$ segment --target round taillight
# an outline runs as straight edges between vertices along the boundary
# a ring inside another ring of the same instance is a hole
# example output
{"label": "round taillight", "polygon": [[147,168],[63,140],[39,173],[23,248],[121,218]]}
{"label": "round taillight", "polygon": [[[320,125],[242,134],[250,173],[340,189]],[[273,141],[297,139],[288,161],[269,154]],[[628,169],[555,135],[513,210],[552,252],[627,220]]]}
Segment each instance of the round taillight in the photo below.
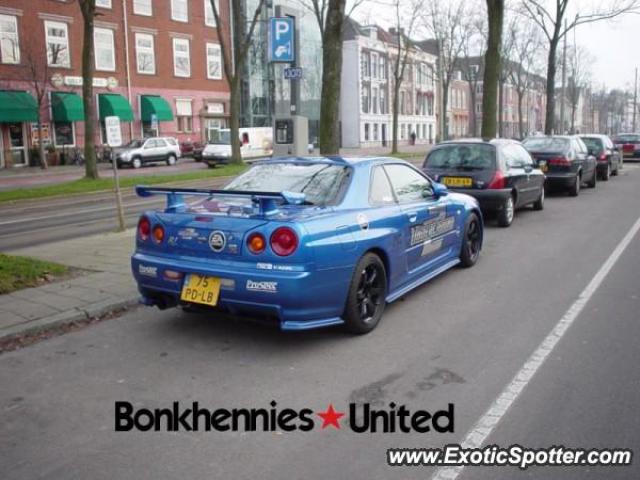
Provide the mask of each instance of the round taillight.
{"label": "round taillight", "polygon": [[265,249],[266,245],[266,241],[263,235],[259,233],[252,233],[247,240],[247,245],[250,252],[254,254],[258,254],[262,253]]}
{"label": "round taillight", "polygon": [[153,238],[156,243],[160,243],[163,241],[165,232],[164,233],[164,228],[160,225],[156,225],[153,229]]}
{"label": "round taillight", "polygon": [[147,240],[149,236],[151,229],[150,221],[147,217],[143,216],[144,217],[141,217],[138,223],[138,234],[141,240]]}
{"label": "round taillight", "polygon": [[295,252],[298,246],[298,238],[294,230],[288,227],[278,227],[272,234],[270,240],[271,248],[276,255],[281,256],[288,256]]}

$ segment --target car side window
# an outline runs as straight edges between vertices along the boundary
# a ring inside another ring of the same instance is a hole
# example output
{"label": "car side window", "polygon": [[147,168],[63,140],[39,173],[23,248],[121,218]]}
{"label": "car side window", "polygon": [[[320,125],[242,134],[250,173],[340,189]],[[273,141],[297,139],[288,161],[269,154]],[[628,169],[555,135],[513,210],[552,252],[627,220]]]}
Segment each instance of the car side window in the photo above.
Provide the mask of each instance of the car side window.
{"label": "car side window", "polygon": [[503,157],[507,168],[523,168],[522,160],[517,149],[515,145],[504,145],[503,149],[502,147]]}
{"label": "car side window", "polygon": [[153,148],[156,146],[155,141],[156,140],[147,140],[145,144],[144,143],[144,148],[147,149]]}
{"label": "car side window", "polygon": [[156,142],[156,147],[165,147],[167,146],[166,142],[162,139],[157,139]]}
{"label": "car side window", "polygon": [[430,181],[421,174],[407,165],[395,164],[385,165],[384,168],[388,175],[393,189],[399,202],[402,203],[408,203],[422,201],[427,197],[433,195],[433,191]]}
{"label": "car side window", "polygon": [[525,148],[520,145],[515,144],[514,147],[517,151],[521,160],[521,164],[526,167],[527,166],[531,166],[531,168],[534,164],[533,160],[530,154]]}
{"label": "car side window", "polygon": [[369,203],[372,205],[386,205],[395,203],[394,195],[386,173],[385,172],[382,167],[375,167],[373,170],[370,184],[369,199]]}

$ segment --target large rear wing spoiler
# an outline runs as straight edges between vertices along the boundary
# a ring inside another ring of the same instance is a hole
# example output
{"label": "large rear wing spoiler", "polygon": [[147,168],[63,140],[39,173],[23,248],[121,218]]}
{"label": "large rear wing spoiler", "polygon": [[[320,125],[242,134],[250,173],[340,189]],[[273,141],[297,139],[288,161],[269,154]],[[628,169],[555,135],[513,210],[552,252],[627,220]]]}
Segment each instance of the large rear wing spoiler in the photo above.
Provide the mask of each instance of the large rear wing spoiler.
{"label": "large rear wing spoiler", "polygon": [[305,203],[305,194],[303,193],[284,191],[278,193],[274,192],[244,191],[211,189],[179,188],[157,187],[152,187],[141,185],[135,187],[136,194],[141,197],[150,197],[156,195],[167,195],[167,204],[165,212],[176,212],[184,210],[186,206],[184,200],[184,196],[202,196],[206,197],[221,196],[226,196],[249,197],[257,208],[259,214],[268,214],[273,213],[278,210],[278,202],[283,202],[287,204],[297,205]]}

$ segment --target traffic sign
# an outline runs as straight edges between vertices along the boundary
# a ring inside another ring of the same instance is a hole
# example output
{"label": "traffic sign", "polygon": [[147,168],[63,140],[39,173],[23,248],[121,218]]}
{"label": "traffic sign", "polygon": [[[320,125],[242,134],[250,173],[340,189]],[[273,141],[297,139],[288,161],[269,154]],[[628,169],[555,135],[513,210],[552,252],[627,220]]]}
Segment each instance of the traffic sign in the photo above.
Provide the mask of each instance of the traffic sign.
{"label": "traffic sign", "polygon": [[295,80],[302,79],[303,77],[303,69],[299,67],[293,67],[289,68],[285,68],[284,71],[284,78],[286,79]]}
{"label": "traffic sign", "polygon": [[117,147],[122,145],[122,137],[120,125],[120,118],[116,116],[109,116],[105,118],[105,128],[106,132],[107,144],[111,147]]}
{"label": "traffic sign", "polygon": [[290,63],[295,61],[295,25],[293,17],[271,17],[269,20],[269,30],[268,41],[269,61],[276,62]]}

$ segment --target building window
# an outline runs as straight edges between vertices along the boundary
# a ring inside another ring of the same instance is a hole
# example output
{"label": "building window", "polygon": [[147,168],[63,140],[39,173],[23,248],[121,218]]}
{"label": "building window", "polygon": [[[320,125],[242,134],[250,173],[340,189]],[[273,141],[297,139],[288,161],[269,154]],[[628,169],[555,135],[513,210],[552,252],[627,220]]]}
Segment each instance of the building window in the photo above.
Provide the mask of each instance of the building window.
{"label": "building window", "polygon": [[106,8],[111,9],[112,7],[112,1],[110,0],[96,0],[95,5],[96,3],[96,7]]}
{"label": "building window", "polygon": [[378,78],[378,57],[377,53],[372,53],[371,56],[371,62],[372,78]]}
{"label": "building window", "polygon": [[114,30],[102,28],[94,28],[95,70],[106,71],[115,71],[115,59],[114,36]]}
{"label": "building window", "polygon": [[5,15],[0,15],[0,62],[6,64],[16,64],[20,62],[19,38],[18,39],[17,19],[15,16]]}
{"label": "building window", "polygon": [[179,132],[184,132],[188,133],[193,131],[192,124],[192,103],[191,99],[176,99],[176,108],[177,130]]}
{"label": "building window", "polygon": [[[211,4],[211,0],[204,0],[205,21],[205,25],[212,27],[216,27],[215,15]],[[220,14],[219,0],[215,0],[216,10],[219,16]]]}
{"label": "building window", "polygon": [[405,113],[405,92],[403,91],[401,92],[400,93],[400,114],[404,115]]}
{"label": "building window", "polygon": [[373,125],[373,139],[374,141],[378,141],[379,137],[378,136],[378,124],[376,123],[374,124]]}
{"label": "building window", "polygon": [[153,15],[152,14],[152,0],[133,0],[133,10],[134,14],[149,16]]}
{"label": "building window", "polygon": [[370,76],[370,57],[368,52],[363,51],[361,54],[361,74],[363,78],[369,78]]}
{"label": "building window", "polygon": [[386,114],[387,112],[385,95],[385,91],[384,88],[380,88],[380,96],[379,100],[380,104],[380,113],[382,114]]}
{"label": "building window", "polygon": [[174,38],[173,41],[174,70],[175,77],[190,77],[190,47],[188,39]]}
{"label": "building window", "polygon": [[54,67],[70,67],[68,28],[66,23],[47,21],[45,21],[47,60],[48,65]]}
{"label": "building window", "polygon": [[374,100],[378,98],[378,90],[377,88],[373,88],[372,93],[372,103],[371,101],[372,107],[372,113],[377,114],[378,112],[378,102],[377,102]]}
{"label": "building window", "polygon": [[401,124],[400,133],[400,138],[401,140],[405,138],[406,134],[406,126],[405,124]]}
{"label": "building window", "polygon": [[188,21],[188,0],[171,0],[171,18],[176,21],[184,22]]}
{"label": "building window", "polygon": [[153,35],[149,34],[136,33],[135,36],[137,67],[137,72],[141,74],[156,74],[154,46],[154,39]]}
{"label": "building window", "polygon": [[483,91],[482,84],[478,84],[476,87],[476,92],[477,94],[481,94]]}
{"label": "building window", "polygon": [[365,123],[364,126],[364,139],[365,141],[369,141],[370,137],[370,125],[369,123]]}
{"label": "building window", "polygon": [[75,135],[73,123],[71,122],[58,121],[54,123],[54,142],[56,146],[65,146],[63,145],[71,146],[75,145]]}
{"label": "building window", "polygon": [[362,90],[362,112],[365,113],[369,113],[370,101],[370,86],[368,85],[363,85]]}
{"label": "building window", "polygon": [[379,62],[379,78],[386,81],[387,77],[386,64],[385,57],[381,56],[380,55]]}
{"label": "building window", "polygon": [[207,77],[210,79],[222,79],[222,65],[221,48],[219,44],[211,43],[206,43],[207,67]]}

